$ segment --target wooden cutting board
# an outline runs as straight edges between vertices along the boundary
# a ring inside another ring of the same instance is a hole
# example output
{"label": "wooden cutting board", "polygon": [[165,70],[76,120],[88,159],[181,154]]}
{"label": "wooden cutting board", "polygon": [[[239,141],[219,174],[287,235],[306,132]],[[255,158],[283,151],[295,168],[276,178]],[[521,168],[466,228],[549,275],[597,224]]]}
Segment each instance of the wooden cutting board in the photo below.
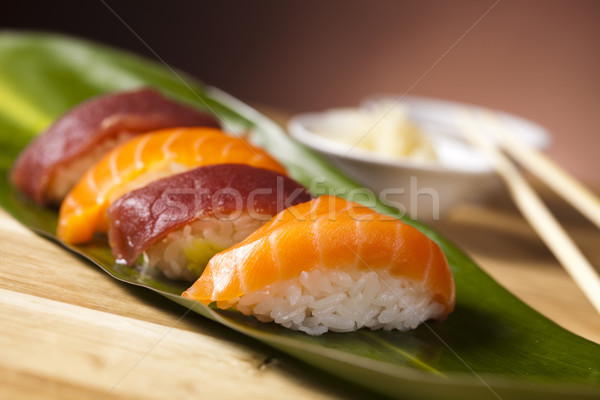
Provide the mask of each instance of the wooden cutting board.
{"label": "wooden cutting board", "polygon": [[0,399],[129,399],[208,398],[213,395],[220,399],[247,397],[265,399],[280,397],[322,399],[349,397],[350,393],[339,386],[329,387],[327,380],[295,361],[267,347],[193,313],[185,314],[185,309],[150,291],[118,282],[97,268],[27,230],[5,212],[0,210],[0,394]]}
{"label": "wooden cutting board", "polygon": [[[189,396],[203,398],[213,394],[220,398],[278,398],[319,399],[361,397],[360,393],[350,392],[336,381],[332,385],[328,378],[273,350],[194,314],[183,315],[184,309],[149,291],[123,284],[50,242],[33,234],[4,212],[0,211],[0,379],[0,398],[13,399],[117,399],[159,399]],[[496,204],[492,207],[470,205],[458,208],[438,228],[476,259],[492,276],[531,306],[573,332],[600,343],[600,317],[514,209]],[[580,219],[571,218],[568,229],[595,265],[600,265],[600,233]]]}
{"label": "wooden cutting board", "polygon": [[[118,282],[95,267],[31,232],[0,209],[0,399],[119,399],[214,398],[272,398],[303,399],[364,398],[365,394],[346,387],[338,380],[314,371],[300,362],[192,313],[152,292]],[[470,255],[498,281],[531,306],[569,330],[600,344],[600,317],[512,205],[506,194],[485,205],[470,204],[458,207],[436,227]],[[594,265],[600,266],[600,232],[557,198],[545,192],[543,196]]]}

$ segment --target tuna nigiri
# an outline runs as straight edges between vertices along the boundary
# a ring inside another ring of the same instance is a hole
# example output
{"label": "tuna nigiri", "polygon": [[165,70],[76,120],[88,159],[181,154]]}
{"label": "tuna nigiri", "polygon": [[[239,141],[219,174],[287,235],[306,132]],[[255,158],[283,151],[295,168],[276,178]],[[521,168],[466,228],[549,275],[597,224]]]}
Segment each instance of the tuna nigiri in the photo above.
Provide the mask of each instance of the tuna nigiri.
{"label": "tuna nigiri", "polygon": [[11,175],[11,180],[17,188],[40,204],[59,204],[85,171],[112,148],[136,135],[147,132],[172,127],[183,127],[196,126],[219,127],[218,121],[209,115],[166,98],[153,89],[142,89],[135,91],[104,95],[87,101],[72,109],[65,114],[40,135],[24,150],[15,163]]}
{"label": "tuna nigiri", "polygon": [[322,196],[314,200],[284,210],[240,243],[212,257],[201,276],[182,296],[208,304],[214,301],[221,308],[234,308],[247,315],[252,314],[262,321],[273,321],[286,327],[315,335],[331,331],[344,332],[366,327],[373,329],[412,329],[425,320],[445,318],[454,308],[455,292],[453,278],[444,254],[436,244],[419,231],[397,219],[380,214],[359,204],[331,196]]}
{"label": "tuna nigiri", "polygon": [[60,209],[57,235],[61,240],[71,243],[80,243],[89,241],[95,231],[106,232],[108,225],[106,210],[118,197],[130,191],[141,187],[155,180],[201,166],[228,163],[245,164],[286,174],[286,170],[263,150],[249,144],[242,139],[227,135],[218,130],[210,128],[183,128],[163,130],[136,137],[114,149],[88,170],[63,201]]}
{"label": "tuna nigiri", "polygon": [[143,252],[146,256],[141,265],[151,272],[156,268],[162,271],[168,278],[194,280],[199,277],[207,262],[214,254],[239,242],[286,207],[309,201],[312,197],[305,188],[291,179],[276,172],[240,164],[220,164],[198,168],[153,182],[146,186],[128,193],[114,202],[108,211],[109,227],[109,242],[117,262],[133,265]]}

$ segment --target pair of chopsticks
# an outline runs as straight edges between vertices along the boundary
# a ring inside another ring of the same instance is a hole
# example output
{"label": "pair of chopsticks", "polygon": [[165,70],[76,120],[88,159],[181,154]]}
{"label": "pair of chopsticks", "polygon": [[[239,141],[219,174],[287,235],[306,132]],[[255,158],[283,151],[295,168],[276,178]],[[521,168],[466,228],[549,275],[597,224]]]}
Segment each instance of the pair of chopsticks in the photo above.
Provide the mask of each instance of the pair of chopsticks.
{"label": "pair of chopsticks", "polygon": [[[600,314],[600,278],[592,265],[584,256],[522,175],[518,168],[506,154],[508,154],[522,166],[533,173],[600,228],[600,201],[585,187],[543,154],[515,138],[497,116],[490,112],[472,112],[463,109],[459,113],[459,124],[466,139],[475,147],[482,151],[489,159],[508,189],[514,201],[526,219],[545,243]],[[480,134],[484,130],[492,133],[491,137]]]}

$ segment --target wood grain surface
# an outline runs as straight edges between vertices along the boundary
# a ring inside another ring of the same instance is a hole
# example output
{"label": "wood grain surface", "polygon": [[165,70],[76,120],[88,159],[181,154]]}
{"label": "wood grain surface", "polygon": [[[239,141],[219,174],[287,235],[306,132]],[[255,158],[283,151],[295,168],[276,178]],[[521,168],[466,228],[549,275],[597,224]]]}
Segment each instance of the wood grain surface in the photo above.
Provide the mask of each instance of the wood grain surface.
{"label": "wood grain surface", "polygon": [[152,292],[116,281],[105,273],[52,243],[32,233],[0,209],[0,350],[0,399],[160,399],[186,397],[205,398],[211,395],[221,399],[247,397],[266,399],[272,398],[313,399],[347,398],[357,394],[344,389],[341,383],[320,374],[314,374],[302,364],[252,340],[192,313]]}
{"label": "wood grain surface", "polygon": [[[271,349],[194,314],[186,314],[184,309],[149,291],[121,283],[54,244],[32,233],[0,209],[0,349],[0,398],[5,399],[160,399],[194,395],[196,399],[215,394],[219,398],[296,398],[301,399],[360,398],[362,394],[347,390],[338,380],[312,372],[302,364]],[[600,317],[529,227],[509,204],[497,199],[491,206],[467,205],[455,209],[448,219],[437,227],[467,252],[498,281],[531,306],[569,330],[600,344]],[[559,209],[560,218],[569,221],[567,228],[595,265],[600,265],[600,233],[585,221]]]}
{"label": "wood grain surface", "polygon": [[[0,399],[115,399],[216,398],[307,399],[364,398],[365,394],[274,350],[194,314],[150,291],[118,282],[97,268],[31,232],[0,209]],[[510,202],[506,194],[501,193],[486,204],[465,204],[454,209],[447,219],[436,224],[436,228],[462,248],[499,282],[531,306],[567,329],[600,344],[600,317]],[[600,232],[590,223],[546,190],[542,196],[593,264],[600,266]]]}

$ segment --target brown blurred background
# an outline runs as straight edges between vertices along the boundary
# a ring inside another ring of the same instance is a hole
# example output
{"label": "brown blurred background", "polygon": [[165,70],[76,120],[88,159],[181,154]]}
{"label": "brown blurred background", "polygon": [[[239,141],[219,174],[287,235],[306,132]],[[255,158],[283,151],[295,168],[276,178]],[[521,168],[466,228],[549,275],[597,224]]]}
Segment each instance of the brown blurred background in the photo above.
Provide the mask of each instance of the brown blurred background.
{"label": "brown blurred background", "polygon": [[[600,0],[554,0],[448,1],[436,0],[414,1],[306,1],[300,2],[252,1],[199,2],[195,1],[141,2],[106,0],[107,4],[165,61],[246,101],[268,105],[292,112],[355,104],[372,93],[407,93],[463,101],[501,109],[537,121],[552,131],[555,140],[549,155],[584,180],[600,188],[600,158],[597,154],[600,142]],[[58,31],[95,39],[153,57],[152,53],[113,13],[101,0],[81,2],[13,2],[3,5],[0,21],[1,28],[29,28]]]}

